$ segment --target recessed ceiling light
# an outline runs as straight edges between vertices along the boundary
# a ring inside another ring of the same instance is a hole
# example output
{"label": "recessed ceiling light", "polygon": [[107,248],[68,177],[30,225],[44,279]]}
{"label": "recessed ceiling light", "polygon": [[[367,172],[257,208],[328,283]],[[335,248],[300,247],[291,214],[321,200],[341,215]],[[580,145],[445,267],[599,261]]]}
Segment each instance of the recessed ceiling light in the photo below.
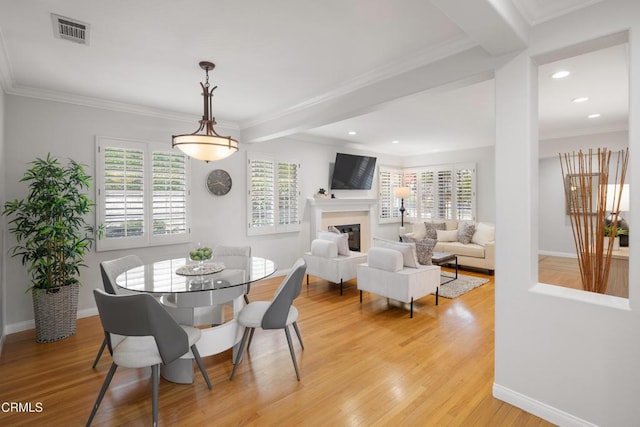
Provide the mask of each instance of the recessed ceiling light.
{"label": "recessed ceiling light", "polygon": [[569,76],[570,74],[570,72],[565,70],[561,70],[554,73],[550,76],[554,79],[561,79]]}
{"label": "recessed ceiling light", "polygon": [[394,140],[393,139],[392,144],[397,144],[400,142],[398,140]]}
{"label": "recessed ceiling light", "polygon": [[355,135],[358,133],[355,131],[349,131],[348,134],[351,135]]}
{"label": "recessed ceiling light", "polygon": [[572,99],[572,102],[577,103],[585,102],[589,100],[589,98],[587,97],[579,97]]}
{"label": "recessed ceiling light", "polygon": [[595,114],[591,114],[587,116],[590,119],[598,118],[602,115],[598,113],[593,113]]}

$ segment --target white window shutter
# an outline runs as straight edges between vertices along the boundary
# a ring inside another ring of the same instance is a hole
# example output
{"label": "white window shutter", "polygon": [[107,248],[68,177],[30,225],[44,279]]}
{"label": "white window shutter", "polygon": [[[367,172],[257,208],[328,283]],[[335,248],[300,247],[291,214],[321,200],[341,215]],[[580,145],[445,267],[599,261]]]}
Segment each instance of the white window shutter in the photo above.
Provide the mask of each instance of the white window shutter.
{"label": "white window shutter", "polygon": [[98,192],[96,212],[98,224],[104,225],[104,234],[96,243],[97,250],[124,249],[174,243],[182,243],[190,241],[189,228],[190,218],[188,157],[176,151],[160,150],[152,149],[164,145],[145,142],[99,137],[96,140],[96,185]]}

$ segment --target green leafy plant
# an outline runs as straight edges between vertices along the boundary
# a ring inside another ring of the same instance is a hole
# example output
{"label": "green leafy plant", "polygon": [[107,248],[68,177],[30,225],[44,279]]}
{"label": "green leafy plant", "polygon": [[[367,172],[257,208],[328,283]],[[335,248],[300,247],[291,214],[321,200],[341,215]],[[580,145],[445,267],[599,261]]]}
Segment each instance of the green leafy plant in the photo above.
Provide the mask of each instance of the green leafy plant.
{"label": "green leafy plant", "polygon": [[32,162],[20,182],[29,182],[28,196],[21,200],[15,200],[5,203],[3,215],[11,217],[9,231],[15,235],[18,244],[10,250],[10,255],[20,257],[23,265],[27,265],[31,278],[31,285],[28,289],[47,290],[78,283],[79,267],[86,266],[83,262],[86,252],[92,248],[96,235],[102,233],[102,227],[94,227],[86,223],[86,216],[92,212],[94,203],[84,192],[90,188],[91,177],[84,171],[84,166],[72,160],[65,166],[61,165],[57,159],[48,154],[45,159],[38,158]]}
{"label": "green leafy plant", "polygon": [[613,234],[613,237],[617,237],[621,235],[626,235],[628,234],[628,230],[618,227],[614,228],[612,224],[608,224],[610,225],[605,225],[604,230],[604,236],[607,237],[611,237]]}

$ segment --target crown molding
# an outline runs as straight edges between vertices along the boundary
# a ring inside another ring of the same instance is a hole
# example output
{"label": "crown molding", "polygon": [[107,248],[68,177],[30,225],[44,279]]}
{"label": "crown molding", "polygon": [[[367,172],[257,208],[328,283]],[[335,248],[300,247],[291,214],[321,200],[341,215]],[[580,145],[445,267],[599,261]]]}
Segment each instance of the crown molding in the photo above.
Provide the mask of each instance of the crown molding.
{"label": "crown molding", "polygon": [[544,141],[581,136],[602,134],[615,132],[628,131],[628,126],[624,124],[618,123],[619,124],[602,125],[604,126],[581,128],[576,128],[568,130],[556,131],[540,132],[539,139],[540,141]]}
{"label": "crown molding", "polygon": [[572,13],[576,11],[593,5],[601,2],[604,0],[589,0],[569,7],[563,8],[556,11],[542,10],[542,8],[537,8],[537,10],[526,6],[527,3],[524,3],[520,1],[514,1],[513,4],[527,22],[532,27],[557,18],[564,15]]}
{"label": "crown molding", "polygon": [[[197,123],[198,119],[197,115],[189,114],[132,104],[66,93],[41,89],[36,89],[31,87],[13,86],[9,88],[5,88],[5,92],[10,95],[32,98],[81,106],[152,117],[169,120]],[[239,125],[235,122],[217,120],[217,125],[222,128],[239,130]]]}

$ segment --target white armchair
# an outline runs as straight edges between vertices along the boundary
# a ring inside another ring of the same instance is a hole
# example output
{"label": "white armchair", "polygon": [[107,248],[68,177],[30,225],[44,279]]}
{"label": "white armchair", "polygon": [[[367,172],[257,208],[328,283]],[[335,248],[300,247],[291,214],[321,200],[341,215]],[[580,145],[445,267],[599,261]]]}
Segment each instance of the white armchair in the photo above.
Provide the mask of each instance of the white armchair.
{"label": "white armchair", "polygon": [[365,291],[410,304],[410,317],[413,318],[413,301],[430,294],[435,294],[435,305],[438,305],[438,296],[441,270],[439,266],[431,265],[420,265],[416,268],[405,266],[403,254],[399,250],[382,247],[372,247],[368,254],[368,262],[357,267],[357,285],[360,292],[360,303],[362,303],[362,292]]}
{"label": "white armchair", "polygon": [[356,278],[357,274],[357,265],[366,262],[367,258],[367,254],[353,251],[348,251],[349,255],[342,255],[338,254],[337,242],[321,239],[314,239],[311,244],[311,248],[310,252],[306,252],[303,256],[307,264],[307,285],[309,285],[309,274],[318,277],[333,283],[339,283],[340,287],[340,295],[343,295],[343,282]]}

